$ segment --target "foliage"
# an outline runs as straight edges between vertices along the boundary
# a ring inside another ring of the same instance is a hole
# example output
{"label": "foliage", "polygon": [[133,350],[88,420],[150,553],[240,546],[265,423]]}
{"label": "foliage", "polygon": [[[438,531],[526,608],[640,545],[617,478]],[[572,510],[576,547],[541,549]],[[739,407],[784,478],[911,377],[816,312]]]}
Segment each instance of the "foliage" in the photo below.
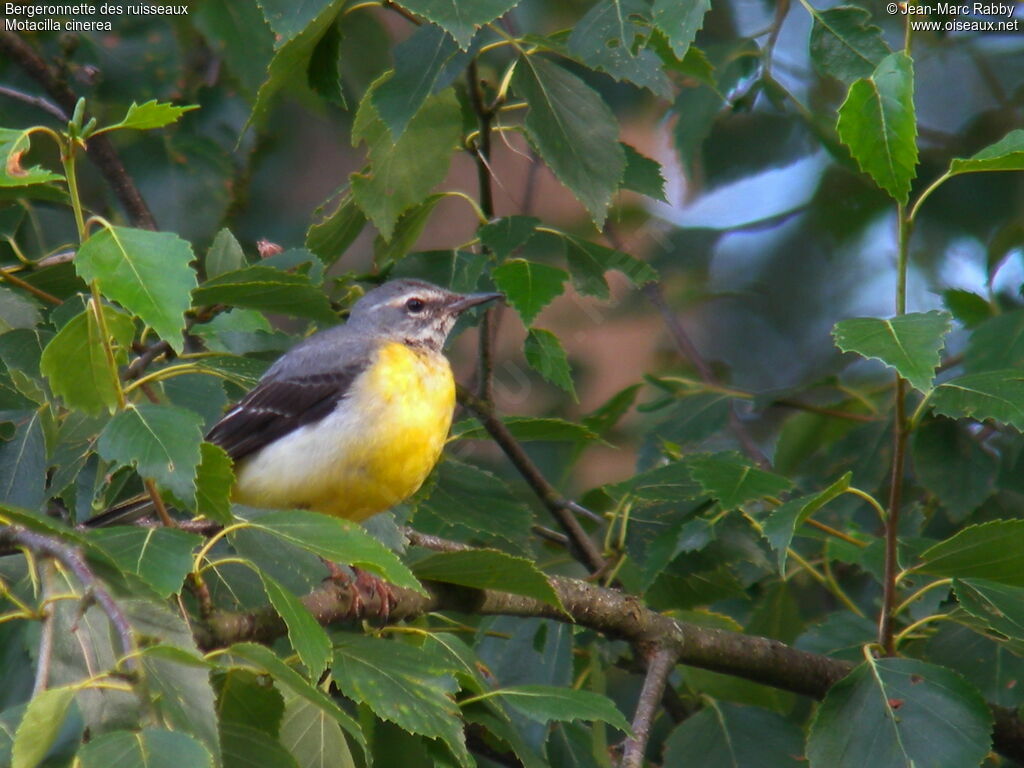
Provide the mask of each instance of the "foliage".
{"label": "foliage", "polygon": [[[3,121],[0,146],[0,542],[17,552],[0,560],[1,763],[20,766],[186,765],[631,766],[970,766],[995,750],[1019,761],[1024,643],[1024,423],[1023,182],[1024,148],[1021,38],[911,29],[925,15],[884,15],[866,3],[828,8],[667,0],[393,2],[206,0],[175,20],[119,17],[115,34],[0,32]],[[415,498],[362,527],[311,511],[250,509],[230,504],[231,460],[201,435],[282,351],[310,332],[339,322],[366,288],[397,276],[421,276],[460,291],[502,290],[508,303],[480,324],[477,375],[443,461]],[[329,603],[322,558],[361,568],[392,583],[401,605],[429,606],[385,627],[355,601]],[[86,528],[77,524],[142,494],[198,525]],[[635,371],[629,345],[600,334],[635,323],[665,343]],[[638,449],[634,471],[588,485],[610,445]],[[613,356],[619,391],[591,410],[597,348]],[[499,317],[521,335],[514,353],[490,344]],[[766,636],[807,653],[754,653],[753,636]],[[468,167],[480,185],[471,195],[454,179]],[[621,593],[631,595],[628,612],[601,613]],[[579,344],[566,314],[592,324]],[[947,91],[971,77],[954,109]],[[418,250],[426,232],[446,249]],[[328,198],[309,216],[308,191]]]}

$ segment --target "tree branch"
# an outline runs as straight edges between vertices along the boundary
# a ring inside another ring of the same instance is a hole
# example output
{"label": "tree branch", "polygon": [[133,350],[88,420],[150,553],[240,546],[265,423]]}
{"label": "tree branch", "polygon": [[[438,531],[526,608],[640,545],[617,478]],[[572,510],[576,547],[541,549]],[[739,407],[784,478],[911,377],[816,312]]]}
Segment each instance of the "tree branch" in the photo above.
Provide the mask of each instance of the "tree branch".
{"label": "tree branch", "polygon": [[665,690],[668,678],[675,666],[677,656],[675,652],[667,648],[656,647],[643,650],[647,663],[647,670],[643,686],[640,693],[632,725],[633,735],[626,740],[621,764],[621,768],[642,768],[653,721]]}
{"label": "tree branch", "polygon": [[[108,136],[100,135],[88,140],[88,155],[109,184],[135,226],[153,230],[157,229],[156,221],[123,164]],[[79,98],[41,56],[24,40],[13,32],[0,31],[0,51],[6,55],[31,77],[38,82],[66,114],[72,113]]]}
{"label": "tree branch", "polygon": [[559,524],[571,542],[570,551],[593,572],[597,573],[605,569],[607,564],[598,547],[587,534],[574,515],[574,510],[581,509],[577,504],[567,499],[545,479],[538,467],[534,464],[497,415],[492,405],[475,396],[463,388],[458,387],[458,399],[463,405],[475,414],[540,500]]}

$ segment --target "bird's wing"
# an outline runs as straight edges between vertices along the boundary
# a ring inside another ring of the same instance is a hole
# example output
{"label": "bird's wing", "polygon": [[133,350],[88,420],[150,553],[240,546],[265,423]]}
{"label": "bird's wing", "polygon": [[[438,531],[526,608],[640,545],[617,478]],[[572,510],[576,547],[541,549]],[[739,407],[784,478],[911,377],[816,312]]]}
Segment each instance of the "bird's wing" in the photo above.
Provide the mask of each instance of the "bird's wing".
{"label": "bird's wing", "polygon": [[354,380],[367,367],[369,360],[364,358],[343,366],[335,371],[265,378],[234,407],[211,428],[205,439],[220,446],[236,461],[248,456],[303,425],[314,423],[329,414],[348,393]]}

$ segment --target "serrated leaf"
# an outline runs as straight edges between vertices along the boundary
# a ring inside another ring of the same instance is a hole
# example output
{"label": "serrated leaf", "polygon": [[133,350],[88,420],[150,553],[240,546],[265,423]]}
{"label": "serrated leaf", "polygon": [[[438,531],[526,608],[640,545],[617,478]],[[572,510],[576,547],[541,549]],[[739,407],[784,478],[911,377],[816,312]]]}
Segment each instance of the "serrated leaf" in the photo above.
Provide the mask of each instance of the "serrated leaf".
{"label": "serrated leaf", "polygon": [[804,522],[826,504],[840,495],[850,487],[852,472],[847,472],[826,489],[816,494],[812,494],[788,501],[775,509],[763,526],[764,536],[776,552],[780,574],[784,577],[789,548],[796,531]]}
{"label": "serrated leaf", "polygon": [[206,273],[208,279],[217,277],[225,273],[236,271],[247,266],[247,262],[243,251],[237,240],[228,228],[222,228],[217,234],[207,252],[204,262]]}
{"label": "serrated leaf", "polygon": [[476,549],[459,552],[437,553],[415,563],[413,569],[417,577],[423,580],[441,581],[479,589],[493,589],[533,598],[562,610],[562,603],[546,577],[530,560],[492,549]]}
{"label": "serrated leaf", "polygon": [[[369,169],[350,175],[351,192],[356,202],[378,229],[385,240],[390,240],[396,223],[403,212],[423,201],[447,174],[452,154],[458,143],[461,129],[461,114],[453,90],[446,89],[428,98],[409,122],[405,130],[397,140],[393,140],[391,133],[379,116],[373,102],[373,87],[360,103],[352,130],[353,145],[364,142],[368,145]],[[374,86],[380,87],[380,79]]]}
{"label": "serrated leaf", "polygon": [[723,509],[733,509],[748,501],[767,496],[777,496],[792,487],[792,482],[788,479],[752,466],[746,459],[734,452],[713,454],[698,454],[689,456],[684,460],[693,477],[707,494],[718,500]]}
{"label": "serrated leaf", "polygon": [[0,287],[0,334],[16,328],[31,328],[39,324],[40,317],[39,307],[30,299],[4,287]]}
{"label": "serrated leaf", "polygon": [[649,501],[688,501],[705,495],[703,487],[695,481],[687,464],[683,462],[674,462],[636,474],[627,480],[604,486],[605,491],[613,498],[619,498],[627,494],[637,499]]}
{"label": "serrated leaf", "polygon": [[477,0],[471,3],[464,3],[457,0],[404,0],[402,6],[425,18],[446,30],[459,44],[464,49],[468,49],[476,29],[501,16],[517,5],[520,0]]}
{"label": "serrated leaf", "polygon": [[450,667],[439,654],[398,642],[347,634],[336,643],[332,675],[335,683],[347,697],[367,705],[378,717],[391,722],[410,732],[443,740],[463,766],[473,764],[466,749],[458,708],[452,697],[457,687]]}
{"label": "serrated leaf", "polygon": [[287,628],[289,640],[293,648],[308,671],[310,679],[314,681],[319,680],[330,659],[331,643],[325,630],[317,622],[307,608],[278,582],[266,573],[260,570],[260,576],[268,598],[276,611],[284,621]]}
{"label": "serrated leaf", "polygon": [[597,434],[602,435],[612,429],[627,412],[633,407],[637,394],[640,389],[640,384],[633,384],[619,391],[600,406],[582,418],[583,425]]}
{"label": "serrated leaf", "polygon": [[570,394],[574,400],[578,400],[574,387],[571,369],[565,351],[556,335],[549,331],[537,328],[530,328],[524,344],[524,352],[526,359],[530,366],[540,373],[543,378],[559,387]]}
{"label": "serrated leaf", "polygon": [[328,266],[332,265],[341,257],[362,231],[367,219],[352,197],[350,192],[346,192],[341,198],[333,212],[318,222],[310,226],[307,231],[305,243],[307,248],[314,253]]}
{"label": "serrated leaf", "polygon": [[267,676],[261,675],[247,669],[231,667],[224,673],[213,676],[217,695],[216,709],[218,726],[222,728],[224,724],[233,722],[252,726],[273,738],[277,737],[284,710],[284,700],[282,695]]}
{"label": "serrated leaf", "polygon": [[201,460],[196,472],[196,511],[207,518],[225,525],[229,525],[235,522],[231,513],[230,492],[235,480],[231,459],[221,447],[204,441],[200,447]]}
{"label": "serrated leaf", "polygon": [[878,63],[870,77],[857,80],[851,85],[846,99],[839,109],[837,128],[840,140],[848,146],[859,167],[899,203],[906,204],[909,195],[911,182],[916,175],[918,152],[916,140],[917,130],[913,99],[914,85],[912,60],[905,52],[899,51],[888,55]]}
{"label": "serrated leaf", "polygon": [[307,510],[282,510],[259,516],[248,521],[251,527],[271,534],[327,559],[374,572],[393,584],[422,593],[423,588],[408,569],[395,555],[367,533],[356,523]]}
{"label": "serrated leaf", "polygon": [[87,282],[95,280],[104,296],[114,300],[139,317],[180,354],[183,350],[184,312],[191,306],[190,293],[196,286],[196,276],[189,263],[195,259],[190,244],[171,233],[112,226],[93,234],[79,248],[74,263],[78,275]]}
{"label": "serrated leaf", "polygon": [[684,765],[693,755],[699,755],[702,763],[708,766],[728,766],[732,768],[800,768],[803,764],[803,735],[799,728],[776,713],[755,707],[711,701],[701,710],[675,727],[666,740],[664,765]]}
{"label": "serrated leaf", "polygon": [[[964,367],[970,374],[1001,369],[1019,368],[1024,361],[1024,310],[1017,309],[989,317],[976,326],[970,337],[969,343],[964,353]],[[983,301],[990,313],[993,308]]]}
{"label": "serrated leaf", "polygon": [[702,28],[704,17],[711,6],[711,0],[655,0],[652,11],[654,24],[668,39],[675,55],[679,59],[683,59],[688,52],[697,32]]}
{"label": "serrated leaf", "polygon": [[393,48],[394,70],[390,78],[372,91],[373,103],[379,116],[389,128],[392,138],[397,141],[413,117],[429,96],[447,87],[462,71],[469,60],[469,53],[460,51],[455,41],[438,26],[428,24],[420,26],[410,37]]}
{"label": "serrated leaf", "polygon": [[280,729],[280,742],[292,754],[300,768],[357,768],[339,724],[309,702],[295,695],[287,695],[284,714]]}
{"label": "serrated leaf", "polygon": [[97,443],[97,451],[105,459],[122,466],[133,466],[143,478],[151,478],[181,499],[191,502],[195,499],[195,470],[200,461],[201,419],[195,412],[174,406],[144,403],[130,405],[111,419],[102,432]]}
{"label": "serrated leaf", "polygon": [[856,6],[839,6],[821,11],[813,11],[813,25],[810,38],[810,55],[815,68],[823,74],[834,77],[848,86],[857,79],[870,77],[881,60],[890,54],[890,50],[877,26],[870,24],[871,14],[863,8]]}
{"label": "serrated leaf", "polygon": [[11,768],[35,768],[40,764],[56,738],[59,732],[75,694],[74,687],[65,686],[43,690],[32,697],[29,701],[23,717],[13,737]]}
{"label": "serrated leaf", "polygon": [[266,647],[255,643],[236,643],[229,648],[228,652],[249,662],[262,669],[279,683],[295,694],[327,714],[352,736],[365,754],[367,749],[365,737],[359,724],[339,707],[331,698],[309,682],[275,655],[273,651]]}
{"label": "serrated leaf", "polygon": [[569,275],[563,270],[543,264],[519,259],[512,259],[496,267],[492,272],[492,278],[507,300],[518,312],[524,324],[529,327],[541,310],[555,298],[564,292],[564,283]]}
{"label": "serrated leaf", "polygon": [[603,274],[610,270],[617,270],[630,280],[634,286],[639,287],[658,279],[658,272],[646,263],[628,254],[574,236],[565,236],[567,249],[566,254],[575,289],[582,293],[604,299],[609,299],[610,293]]}
{"label": "serrated leaf", "polygon": [[117,123],[97,130],[93,135],[97,135],[110,131],[124,129],[149,130],[159,128],[178,121],[181,115],[192,110],[199,109],[199,105],[176,106],[170,103],[152,100],[139,104],[133,101],[122,120]]}
{"label": "serrated leaf", "polygon": [[212,51],[224,61],[230,74],[239,82],[248,100],[252,101],[267,73],[267,66],[273,54],[273,34],[255,2],[238,2],[234,0],[207,0],[189,9],[189,19],[204,36]]}
{"label": "serrated leaf", "polygon": [[836,322],[832,332],[837,347],[844,352],[854,352],[866,358],[876,359],[895,370],[913,386],[924,394],[931,392],[935,370],[939,364],[945,337],[952,325],[949,313],[933,310],[925,313],[912,313],[887,319],[877,318],[853,318]]}
{"label": "serrated leaf", "polygon": [[619,128],[615,116],[600,96],[581,80],[561,67],[535,56],[524,57],[518,61],[512,83],[514,90],[528,102],[529,110],[524,123],[527,135],[538,152],[557,177],[583,204],[598,227],[602,226],[609,204],[623,177],[626,165],[625,154],[618,141]]}
{"label": "serrated leaf", "polygon": [[649,34],[649,28],[640,22],[646,19],[650,7],[642,0],[600,0],[574,26],[568,40],[569,53],[591,68],[602,70],[616,80],[630,82],[666,99],[671,98],[671,84],[662,70],[656,54],[642,46]]}
{"label": "serrated leaf", "polygon": [[968,526],[944,541],[931,547],[920,555],[920,564],[914,567],[923,573],[945,577],[983,579],[1012,586],[1024,586],[1024,520],[999,520],[983,524]]}
{"label": "serrated leaf", "polygon": [[953,584],[959,606],[993,630],[1011,639],[1024,641],[1024,587],[1007,585],[983,579],[954,579]]}
{"label": "serrated leaf", "polygon": [[190,573],[193,563],[193,551],[204,541],[201,536],[176,529],[162,528],[143,528],[132,526],[114,526],[88,531],[87,536],[123,570],[135,574],[152,587],[159,596],[165,598],[180,591],[186,574]]}
{"label": "serrated leaf", "polygon": [[955,158],[951,161],[949,172],[951,176],[965,173],[991,171],[1015,171],[1024,170],[1024,129],[1017,129],[1012,131],[995,143],[981,150],[969,158]]}
{"label": "serrated leaf", "polygon": [[979,506],[994,492],[999,463],[998,458],[985,450],[963,425],[947,419],[932,419],[919,426],[912,434],[911,451],[916,475],[922,486],[938,498],[951,521],[959,522]]}
{"label": "serrated leaf", "polygon": [[104,342],[126,350],[134,337],[134,322],[130,316],[110,306],[102,307],[106,327],[111,338],[104,340],[95,312],[91,305],[63,326],[44,348],[40,360],[40,372],[47,377],[54,394],[61,397],[67,407],[94,415],[104,411],[113,412],[117,407],[120,386],[116,370],[112,370],[106,356]]}
{"label": "serrated leaf", "polygon": [[644,155],[627,143],[620,142],[626,157],[626,166],[621,184],[622,188],[637,192],[656,200],[667,203],[668,201],[664,191],[665,181],[660,163]]}
{"label": "serrated leaf", "polygon": [[993,307],[989,302],[976,293],[962,289],[947,289],[942,292],[943,304],[956,319],[967,328],[974,328],[993,316]]}
{"label": "serrated leaf", "polygon": [[604,696],[590,691],[542,685],[522,685],[503,688],[494,691],[492,695],[497,696],[530,719],[545,724],[553,720],[560,721],[584,720],[605,722],[627,734],[631,732],[629,724],[611,700]]}
{"label": "serrated leaf", "polygon": [[140,731],[114,731],[96,736],[81,748],[76,757],[81,763],[81,768],[109,768],[114,765],[120,768],[180,768],[184,766],[199,768],[214,768],[214,759],[206,747],[186,732],[147,728]]}
{"label": "serrated leaf", "polygon": [[972,418],[981,421],[989,419],[1014,426],[1018,430],[1024,431],[1024,374],[1017,369],[989,371],[957,377],[938,386],[932,394],[930,402],[935,412],[954,418]]}
{"label": "serrated leaf", "polygon": [[226,768],[248,768],[253,765],[262,768],[298,768],[296,761],[279,741],[258,728],[236,721],[222,722],[219,726],[223,763]]}
{"label": "serrated leaf", "polygon": [[441,194],[431,194],[411,208],[402,213],[395,225],[389,242],[379,235],[374,241],[374,261],[378,268],[384,270],[405,257],[419,239],[435,207],[445,197]]}
{"label": "serrated leaf", "polygon": [[32,411],[26,419],[18,425],[12,438],[0,443],[0,502],[37,511],[46,499],[45,487],[47,463],[46,444],[40,411]]}
{"label": "serrated leaf", "polygon": [[20,187],[62,180],[64,177],[39,166],[25,167],[21,163],[23,155],[27,154],[31,146],[31,135],[29,131],[0,128],[0,189],[8,187]]}
{"label": "serrated leaf", "polygon": [[866,661],[831,688],[820,706],[812,724],[807,744],[807,755],[813,768],[851,768],[926,765],[947,768],[980,764],[990,748],[992,715],[977,690],[957,674],[944,668],[907,658],[872,659]]}
{"label": "serrated leaf", "polygon": [[219,303],[300,317],[306,317],[328,324],[336,321],[337,317],[324,293],[312,283],[307,275],[282,271],[265,265],[256,265],[225,273],[206,281],[191,293],[196,305],[210,305]]}
{"label": "serrated leaf", "polygon": [[491,251],[498,258],[504,260],[511,256],[515,250],[526,243],[541,223],[540,219],[530,216],[513,215],[491,221],[481,226],[478,230],[478,235],[483,245]]}

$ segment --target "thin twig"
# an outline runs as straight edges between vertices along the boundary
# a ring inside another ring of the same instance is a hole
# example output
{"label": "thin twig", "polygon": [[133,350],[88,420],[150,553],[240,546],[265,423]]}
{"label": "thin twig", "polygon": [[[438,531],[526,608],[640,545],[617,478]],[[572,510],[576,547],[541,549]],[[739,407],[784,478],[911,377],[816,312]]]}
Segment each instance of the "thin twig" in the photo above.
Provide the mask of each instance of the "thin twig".
{"label": "thin twig", "polygon": [[594,573],[603,572],[607,564],[598,547],[586,533],[572,512],[577,505],[567,499],[545,479],[543,475],[508,429],[491,405],[459,386],[458,397],[461,404],[474,413],[494,440],[500,446],[514,466],[561,527],[571,542],[570,552]]}
{"label": "thin twig", "polygon": [[55,296],[45,291],[34,286],[18,277],[11,270],[0,268],[0,278],[1,278],[41,299],[46,302],[55,305],[59,305],[64,302]]}
{"label": "thin twig", "polygon": [[[656,282],[646,284],[642,290],[644,294],[656,309],[660,312],[680,354],[693,364],[703,382],[714,387],[720,385],[711,368],[698,351],[673,310],[667,304],[662,294],[660,284]],[[745,454],[761,468],[767,470],[771,468],[770,462],[751,436],[735,411],[731,400],[729,404],[730,412],[729,427],[742,447]]]}
{"label": "thin twig", "polygon": [[169,343],[165,340],[160,340],[148,346],[139,356],[132,361],[125,371],[122,377],[125,381],[130,381],[137,378],[142,375],[152,362],[158,357],[171,351],[172,349]]}
{"label": "thin twig", "polygon": [[894,611],[897,600],[898,552],[898,534],[899,516],[902,499],[902,491],[907,435],[905,415],[905,381],[897,375],[894,439],[894,452],[890,490],[885,528],[885,562],[883,588],[883,602],[879,622],[879,643],[884,648],[887,655],[895,655]]}
{"label": "thin twig", "polygon": [[18,526],[10,526],[0,531],[0,541],[28,549],[37,555],[56,559],[72,572],[81,584],[87,595],[94,599],[107,616],[118,637],[126,668],[132,669],[134,665],[135,644],[130,625],[124,613],[92,572],[81,553],[78,549],[52,537],[27,530]]}
{"label": "thin twig", "polygon": [[0,85],[0,94],[33,106],[55,117],[58,121],[65,122],[69,119],[66,113],[56,105],[44,98],[37,96],[30,95],[9,87]]}
{"label": "thin twig", "polygon": [[834,418],[865,423],[871,423],[878,420],[870,415],[850,412],[816,405],[787,398],[780,398],[772,402],[772,405],[791,408]]}
{"label": "thin twig", "polygon": [[[111,187],[125,209],[134,226],[153,230],[157,229],[156,221],[123,164],[107,135],[93,136],[88,142],[88,155]],[[13,32],[0,31],[0,53],[4,54],[41,85],[65,113],[72,113],[79,98],[67,84],[30,44]]]}
{"label": "thin twig", "polygon": [[662,700],[667,681],[676,664],[677,652],[671,648],[655,647],[645,651],[647,671],[639,697],[632,724],[633,735],[626,739],[621,764],[621,768],[642,768],[653,722],[658,708]]}

